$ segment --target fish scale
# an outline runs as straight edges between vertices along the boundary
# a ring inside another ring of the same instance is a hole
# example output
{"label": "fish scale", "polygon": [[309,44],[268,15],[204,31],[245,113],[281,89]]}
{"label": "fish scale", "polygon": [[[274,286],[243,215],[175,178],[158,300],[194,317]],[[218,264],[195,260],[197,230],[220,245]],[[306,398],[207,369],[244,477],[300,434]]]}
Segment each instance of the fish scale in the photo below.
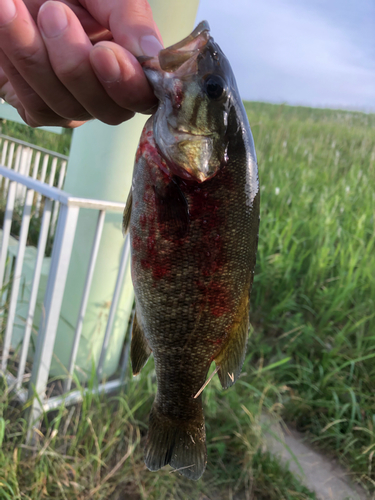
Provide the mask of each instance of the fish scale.
{"label": "fish scale", "polygon": [[[131,350],[133,373],[137,374],[153,352],[158,389],[150,416],[145,452],[145,463],[150,470],[158,470],[168,463],[190,479],[199,479],[204,471],[207,459],[204,418],[200,390],[204,386],[211,363],[215,361],[222,386],[226,388],[233,384],[239,375],[245,355],[249,325],[249,304],[257,249],[259,218],[259,188],[256,159],[252,136],[229,63],[210,35],[207,23],[203,22],[182,42],[164,50],[155,58],[141,58],[141,64],[160,101],[158,110],[146,123],[137,152],[131,191],[124,214],[124,231],[130,230],[132,274],[136,303]],[[167,61],[167,69],[163,68],[163,61]]]}

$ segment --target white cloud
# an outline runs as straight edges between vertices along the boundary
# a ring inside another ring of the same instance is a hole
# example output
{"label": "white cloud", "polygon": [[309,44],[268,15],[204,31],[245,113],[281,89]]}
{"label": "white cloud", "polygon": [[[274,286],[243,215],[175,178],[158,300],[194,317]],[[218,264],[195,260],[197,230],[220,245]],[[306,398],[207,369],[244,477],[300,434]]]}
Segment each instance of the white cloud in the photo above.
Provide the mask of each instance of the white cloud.
{"label": "white cloud", "polygon": [[325,106],[334,106],[365,109],[375,109],[375,65],[369,54],[354,40],[350,33],[327,17],[323,11],[312,10],[307,6],[300,3],[294,4],[289,0],[266,0],[262,2],[243,0],[232,0],[228,2],[215,2],[211,0],[202,0],[198,14],[198,20],[205,18],[210,22],[212,34],[222,47],[232,65],[243,97],[248,99]]}

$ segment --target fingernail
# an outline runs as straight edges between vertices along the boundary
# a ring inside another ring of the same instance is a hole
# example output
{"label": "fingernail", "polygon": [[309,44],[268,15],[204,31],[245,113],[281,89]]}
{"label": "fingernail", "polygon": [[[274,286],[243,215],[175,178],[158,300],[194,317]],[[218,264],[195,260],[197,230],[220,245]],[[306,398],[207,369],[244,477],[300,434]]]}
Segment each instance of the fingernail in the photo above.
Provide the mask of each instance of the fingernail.
{"label": "fingernail", "polygon": [[66,15],[65,10],[62,4],[54,1],[55,2],[47,2],[40,7],[38,18],[39,23],[44,35],[48,38],[53,38],[58,36],[65,30],[68,25],[68,20]]}
{"label": "fingernail", "polygon": [[106,47],[98,45],[93,48],[91,55],[91,61],[95,71],[100,79],[105,82],[110,83],[120,80],[121,73],[119,64],[115,54],[112,50]]}
{"label": "fingernail", "polygon": [[3,26],[11,22],[16,15],[16,8],[14,3],[13,0],[3,0],[2,3],[0,11],[0,26]]}
{"label": "fingernail", "polygon": [[142,50],[144,55],[149,56],[157,56],[159,52],[163,49],[163,47],[159,40],[153,35],[144,35],[140,40],[140,46]]}

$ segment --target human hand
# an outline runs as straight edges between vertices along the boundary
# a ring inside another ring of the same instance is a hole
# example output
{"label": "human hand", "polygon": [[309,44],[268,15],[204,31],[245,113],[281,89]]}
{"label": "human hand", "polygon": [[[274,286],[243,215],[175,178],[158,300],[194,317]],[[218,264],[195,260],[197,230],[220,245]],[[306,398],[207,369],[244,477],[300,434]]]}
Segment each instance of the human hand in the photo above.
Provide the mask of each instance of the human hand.
{"label": "human hand", "polygon": [[32,0],[0,0],[0,96],[16,108],[25,122],[31,126],[56,125],[67,127],[76,127],[95,117],[108,124],[116,125],[132,117],[135,112],[146,112],[155,105],[156,99],[135,56],[144,55],[155,55],[161,48],[160,35],[154,21],[147,0],[70,0],[59,1]]}

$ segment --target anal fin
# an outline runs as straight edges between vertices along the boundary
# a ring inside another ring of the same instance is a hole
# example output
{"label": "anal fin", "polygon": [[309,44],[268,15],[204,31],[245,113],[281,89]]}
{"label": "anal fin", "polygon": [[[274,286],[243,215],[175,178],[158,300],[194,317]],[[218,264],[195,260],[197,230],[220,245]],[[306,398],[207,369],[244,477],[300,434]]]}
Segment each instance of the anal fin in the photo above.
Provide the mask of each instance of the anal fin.
{"label": "anal fin", "polygon": [[243,298],[234,322],[223,347],[215,359],[216,365],[220,367],[218,374],[222,387],[225,389],[233,385],[240,374],[245,357],[247,345],[249,328],[249,314],[250,300],[248,294],[246,293]]}
{"label": "anal fin", "polygon": [[133,375],[137,375],[141,370],[147,361],[152,351],[151,350],[148,343],[143,331],[140,326],[137,319],[136,313],[134,316],[132,328],[132,334],[130,354],[132,367]]}

